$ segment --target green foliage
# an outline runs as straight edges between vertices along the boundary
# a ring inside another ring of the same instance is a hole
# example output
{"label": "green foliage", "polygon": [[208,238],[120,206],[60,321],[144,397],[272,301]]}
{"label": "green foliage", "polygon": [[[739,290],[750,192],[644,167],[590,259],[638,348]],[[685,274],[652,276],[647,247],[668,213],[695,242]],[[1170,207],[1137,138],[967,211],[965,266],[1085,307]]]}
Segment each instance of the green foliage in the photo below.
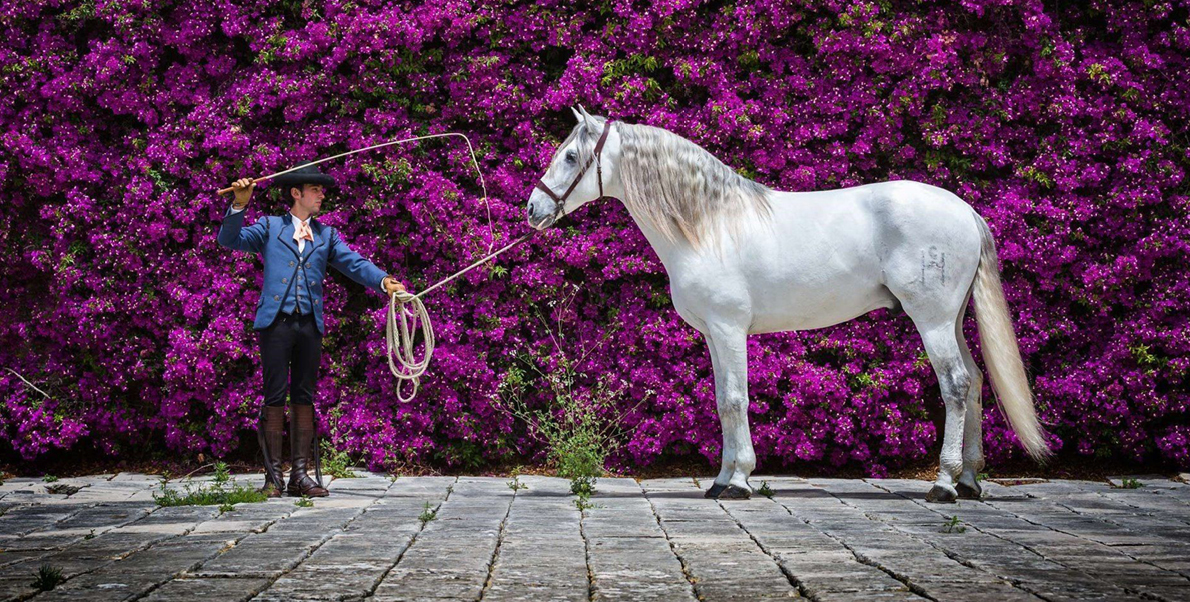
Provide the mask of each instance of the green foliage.
{"label": "green foliage", "polygon": [[50,474],[46,474],[48,475],[43,476],[42,481],[48,483],[52,483],[58,481],[58,477],[55,476]]}
{"label": "green foliage", "polygon": [[[578,290],[576,286],[569,296],[562,297],[559,302],[558,319],[552,324],[538,316],[554,343],[555,352],[552,356],[531,358],[518,357],[528,370],[511,367],[501,383],[497,408],[522,421],[529,427],[529,433],[547,446],[549,460],[559,476],[570,480],[572,494],[588,497],[594,493],[597,477],[602,476],[605,459],[615,449],[620,434],[617,402],[621,393],[612,388],[606,375],[602,375],[590,385],[591,378],[574,367],[604,343],[615,329],[608,329],[603,338],[592,345],[577,341],[581,356],[574,360],[566,349],[567,338],[562,326],[570,304]],[[531,408],[525,399],[525,392],[535,387],[539,391],[547,391],[554,404],[545,408]]]}
{"label": "green foliage", "polygon": [[1121,487],[1127,489],[1136,489],[1144,486],[1136,478],[1125,478],[1121,480]]}
{"label": "green foliage", "polygon": [[48,591],[53,589],[65,580],[60,569],[48,564],[42,564],[37,572],[35,580],[31,585],[40,591]]}
{"label": "green foliage", "polygon": [[588,476],[578,476],[571,479],[570,490],[572,494],[582,497],[589,497],[595,493],[595,478]]}
{"label": "green foliage", "polygon": [[307,496],[304,495],[299,499],[294,502],[295,506],[303,508],[309,508],[314,506],[313,500]]}
{"label": "green foliage", "polygon": [[437,508],[432,506],[428,500],[424,506],[423,512],[419,515],[418,519],[423,525],[436,519]]}
{"label": "green foliage", "polygon": [[761,495],[771,499],[775,495],[775,491],[770,487],[767,481],[762,481],[761,485],[756,491]]}
{"label": "green foliage", "polygon": [[191,483],[186,484],[183,491],[168,487],[168,478],[163,478],[158,492],[153,493],[154,501],[161,507],[206,505],[220,505],[221,512],[224,506],[240,503],[258,503],[268,499],[267,495],[251,487],[238,485],[232,481],[227,465],[223,462],[216,462],[214,478],[209,484],[197,486]]}
{"label": "green foliage", "polygon": [[514,475],[512,479],[507,482],[507,486],[514,492],[518,491],[522,489],[526,489],[529,487],[525,484],[520,482],[518,476]]}
{"label": "green foliage", "polygon": [[961,533],[965,532],[966,528],[957,516],[950,516],[944,523],[941,532],[944,533]]}
{"label": "green foliage", "polygon": [[322,441],[322,468],[323,472],[335,478],[359,478],[360,476],[351,469],[355,463],[351,458],[347,452],[335,448],[328,438]]}

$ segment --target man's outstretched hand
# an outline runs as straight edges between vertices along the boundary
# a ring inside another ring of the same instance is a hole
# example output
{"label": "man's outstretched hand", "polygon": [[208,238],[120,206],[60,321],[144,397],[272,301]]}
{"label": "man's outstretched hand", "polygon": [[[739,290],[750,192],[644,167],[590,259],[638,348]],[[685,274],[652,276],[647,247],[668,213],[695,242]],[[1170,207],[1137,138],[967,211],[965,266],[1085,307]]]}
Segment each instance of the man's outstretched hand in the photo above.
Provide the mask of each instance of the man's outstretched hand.
{"label": "man's outstretched hand", "polygon": [[390,295],[398,295],[398,300],[402,300],[403,297],[411,296],[405,288],[404,285],[391,276],[386,276],[383,281],[383,285],[386,293]]}

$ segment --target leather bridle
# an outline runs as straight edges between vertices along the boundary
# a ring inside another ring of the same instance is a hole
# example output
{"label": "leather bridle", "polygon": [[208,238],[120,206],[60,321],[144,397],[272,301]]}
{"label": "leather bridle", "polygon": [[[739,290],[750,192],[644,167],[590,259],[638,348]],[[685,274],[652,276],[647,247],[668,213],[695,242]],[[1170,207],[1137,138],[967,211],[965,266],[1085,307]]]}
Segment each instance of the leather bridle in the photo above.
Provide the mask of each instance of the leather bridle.
{"label": "leather bridle", "polygon": [[536,188],[542,191],[555,201],[556,205],[553,217],[555,221],[560,217],[564,209],[565,202],[585,175],[592,163],[596,163],[599,192],[599,197],[603,196],[601,156],[601,152],[605,144],[613,122],[607,121],[591,155],[576,176],[571,184],[561,196],[556,195],[540,177],[536,184]]}

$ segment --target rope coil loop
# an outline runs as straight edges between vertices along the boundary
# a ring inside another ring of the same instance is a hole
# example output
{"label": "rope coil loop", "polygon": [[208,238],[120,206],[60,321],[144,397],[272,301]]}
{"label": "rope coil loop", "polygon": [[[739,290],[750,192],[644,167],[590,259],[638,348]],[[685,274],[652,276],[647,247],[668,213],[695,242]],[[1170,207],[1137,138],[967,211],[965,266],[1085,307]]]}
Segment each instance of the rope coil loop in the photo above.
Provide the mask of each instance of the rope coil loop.
{"label": "rope coil loop", "polygon": [[[420,382],[419,378],[424,374],[430,363],[435,345],[432,323],[424,304],[418,296],[403,292],[391,295],[388,309],[386,325],[386,355],[390,371],[399,381],[396,389],[397,399],[404,403],[412,402],[417,393]],[[419,327],[422,333],[423,345],[422,357],[418,359],[414,352],[414,327]],[[403,393],[403,384],[408,381],[413,386],[407,395]]]}

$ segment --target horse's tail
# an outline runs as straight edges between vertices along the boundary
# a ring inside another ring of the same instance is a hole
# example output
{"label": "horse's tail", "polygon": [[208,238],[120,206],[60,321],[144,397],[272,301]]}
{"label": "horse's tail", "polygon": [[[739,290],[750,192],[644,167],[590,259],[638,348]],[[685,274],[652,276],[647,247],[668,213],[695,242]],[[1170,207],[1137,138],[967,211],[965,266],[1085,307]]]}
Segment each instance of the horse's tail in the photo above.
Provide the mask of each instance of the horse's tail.
{"label": "horse's tail", "polygon": [[1047,442],[1047,437],[1036,416],[1033,397],[1026,375],[1000,279],[998,259],[992,234],[985,220],[979,214],[974,214],[980,228],[982,243],[980,260],[974,282],[974,298],[983,356],[995,395],[1013,430],[1029,455],[1039,462],[1044,462],[1052,453]]}

